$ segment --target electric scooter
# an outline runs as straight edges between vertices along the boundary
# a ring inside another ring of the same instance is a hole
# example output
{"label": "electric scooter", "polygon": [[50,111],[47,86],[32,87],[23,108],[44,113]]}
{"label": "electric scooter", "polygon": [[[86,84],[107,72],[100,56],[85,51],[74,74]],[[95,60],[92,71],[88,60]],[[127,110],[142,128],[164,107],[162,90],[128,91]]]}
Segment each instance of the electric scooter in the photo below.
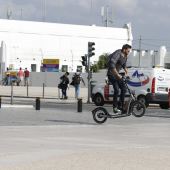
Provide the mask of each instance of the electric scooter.
{"label": "electric scooter", "polygon": [[123,82],[125,85],[125,86],[127,89],[130,96],[128,101],[126,103],[126,109],[124,108],[122,108],[126,110],[126,113],[120,114],[122,113],[114,113],[110,114],[107,110],[106,108],[102,107],[98,107],[93,110],[92,111],[93,118],[96,123],[101,124],[105,122],[108,118],[117,118],[126,117],[132,115],[136,117],[140,117],[144,116],[146,109],[145,104],[144,104],[137,100],[135,93],[132,92],[128,86],[127,83],[129,79],[130,78],[124,77],[123,78]]}

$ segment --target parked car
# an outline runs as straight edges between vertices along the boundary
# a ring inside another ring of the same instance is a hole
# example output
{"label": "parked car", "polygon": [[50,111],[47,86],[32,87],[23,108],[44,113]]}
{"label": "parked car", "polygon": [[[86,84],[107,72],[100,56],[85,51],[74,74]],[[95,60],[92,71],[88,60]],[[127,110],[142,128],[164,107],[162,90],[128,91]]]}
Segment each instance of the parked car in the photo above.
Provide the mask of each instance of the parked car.
{"label": "parked car", "polygon": [[[169,69],[159,68],[130,68],[128,71],[128,77],[129,75],[130,79],[128,82],[128,87],[134,91],[136,95],[138,100],[139,100],[146,105],[146,107],[151,103],[155,104],[159,104],[162,109],[168,109],[169,107],[168,96],[168,92],[170,88],[170,71]],[[97,84],[97,82],[95,86],[93,86],[91,97],[92,97],[92,101],[98,106],[102,106],[106,103],[108,103],[112,102],[113,98],[113,88],[111,84],[107,83]],[[126,97],[128,97],[128,94],[126,94]]]}

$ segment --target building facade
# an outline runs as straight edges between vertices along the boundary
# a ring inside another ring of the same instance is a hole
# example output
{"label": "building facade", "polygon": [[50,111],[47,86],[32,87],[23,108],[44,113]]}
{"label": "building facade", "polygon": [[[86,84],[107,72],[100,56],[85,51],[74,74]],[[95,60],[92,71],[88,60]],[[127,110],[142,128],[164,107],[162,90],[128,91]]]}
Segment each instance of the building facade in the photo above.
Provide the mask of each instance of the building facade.
{"label": "building facade", "polygon": [[91,57],[91,62],[94,63],[98,61],[99,56],[105,53],[110,53],[119,48],[125,43],[132,44],[132,38],[131,25],[127,24],[122,28],[103,27],[93,26],[74,25],[53,23],[22,21],[0,19],[0,36],[1,48],[0,55],[1,69],[5,70],[8,67],[14,69],[23,68],[27,67],[30,71],[34,71],[38,72],[41,71],[41,67],[44,59],[57,59],[59,67],[59,71],[64,70],[71,72],[75,72],[78,68],[82,67],[81,56],[87,54],[88,45],[87,45],[89,41],[95,42],[95,56]]}
{"label": "building facade", "polygon": [[133,49],[133,50],[128,58],[128,65],[132,67],[146,67],[144,68],[159,67],[170,68],[170,54],[167,50],[165,46],[161,46],[158,50],[141,50],[141,51]]}

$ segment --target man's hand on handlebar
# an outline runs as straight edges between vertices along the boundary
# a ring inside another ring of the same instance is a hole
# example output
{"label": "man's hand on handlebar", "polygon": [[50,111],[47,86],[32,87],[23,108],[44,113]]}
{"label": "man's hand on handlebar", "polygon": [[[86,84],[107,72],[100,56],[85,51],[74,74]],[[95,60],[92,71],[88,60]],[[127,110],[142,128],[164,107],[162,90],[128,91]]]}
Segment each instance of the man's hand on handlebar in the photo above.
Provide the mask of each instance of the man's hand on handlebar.
{"label": "man's hand on handlebar", "polygon": [[124,77],[119,74],[118,76],[118,80],[120,80]]}
{"label": "man's hand on handlebar", "polygon": [[130,80],[130,77],[128,76],[122,76],[120,80],[126,81]]}
{"label": "man's hand on handlebar", "polygon": [[126,76],[126,80],[130,80],[130,77],[128,76]]}

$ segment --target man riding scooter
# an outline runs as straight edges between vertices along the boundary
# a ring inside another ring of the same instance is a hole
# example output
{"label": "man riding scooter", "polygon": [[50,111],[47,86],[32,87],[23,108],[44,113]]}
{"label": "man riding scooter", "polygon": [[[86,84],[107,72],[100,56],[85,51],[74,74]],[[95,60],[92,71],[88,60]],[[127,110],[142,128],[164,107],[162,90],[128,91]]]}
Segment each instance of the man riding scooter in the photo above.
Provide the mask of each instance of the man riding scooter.
{"label": "man riding scooter", "polygon": [[[126,91],[126,87],[123,80],[123,75],[122,77],[120,73],[119,75],[119,71],[123,68],[125,71],[125,75],[127,75],[127,70],[126,65],[128,54],[129,54],[132,47],[130,45],[126,44],[122,46],[122,49],[119,49],[114,52],[113,53],[109,55],[108,64],[108,71],[107,73],[108,79],[113,86],[114,91],[113,100],[113,111],[114,113],[118,113],[121,109],[122,112],[121,113],[123,114],[127,112],[123,109],[124,104],[124,100]],[[121,92],[120,94],[120,98],[118,103],[119,88]]]}

